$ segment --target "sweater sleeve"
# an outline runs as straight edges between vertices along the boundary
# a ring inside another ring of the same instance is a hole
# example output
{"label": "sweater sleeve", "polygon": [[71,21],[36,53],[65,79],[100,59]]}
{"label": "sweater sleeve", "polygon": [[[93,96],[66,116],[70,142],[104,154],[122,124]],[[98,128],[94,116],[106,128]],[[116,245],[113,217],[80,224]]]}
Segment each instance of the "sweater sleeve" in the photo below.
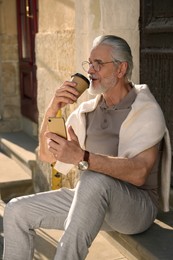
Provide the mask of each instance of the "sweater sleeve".
{"label": "sweater sleeve", "polygon": [[164,138],[164,149],[162,153],[161,164],[161,197],[162,207],[163,211],[169,211],[170,180],[171,178],[171,148],[168,130],[167,129],[162,111],[161,111],[160,107],[151,94],[147,91],[143,91],[138,94],[136,99],[133,105],[132,104],[132,109],[125,121],[123,123],[120,130],[119,147],[119,156],[131,158],[143,151],[155,145]]}

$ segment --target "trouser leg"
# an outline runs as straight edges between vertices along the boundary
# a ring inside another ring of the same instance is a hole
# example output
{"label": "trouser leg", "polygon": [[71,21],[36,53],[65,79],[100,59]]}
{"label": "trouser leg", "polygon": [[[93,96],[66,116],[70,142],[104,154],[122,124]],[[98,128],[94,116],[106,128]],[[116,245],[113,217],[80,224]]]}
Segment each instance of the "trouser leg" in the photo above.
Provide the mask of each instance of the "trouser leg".
{"label": "trouser leg", "polygon": [[35,234],[34,230],[40,227],[45,228],[64,229],[64,222],[67,217],[74,195],[74,190],[62,189],[61,190],[41,193],[33,195],[22,197],[17,198],[10,201],[5,208],[4,217],[4,236],[5,240],[4,255],[4,260],[29,260],[33,259],[33,255],[34,251],[33,241]]}
{"label": "trouser leg", "polygon": [[88,249],[99,231],[105,218],[105,214],[109,205],[110,196],[110,192],[109,192],[112,179],[104,175],[92,172],[84,172],[81,176],[76,188],[74,197],[67,220],[66,219],[65,231],[62,237],[58,246],[55,258],[57,260],[81,260],[85,259],[88,253]]}
{"label": "trouser leg", "polygon": [[65,232],[61,239],[56,252],[55,260],[81,260],[85,259],[88,253],[88,249],[101,228],[105,226],[109,227],[112,230],[117,230],[124,233],[134,234],[135,233],[141,232],[150,226],[156,216],[157,211],[151,200],[146,192],[140,190],[132,185],[128,184],[98,173],[88,171],[82,174],[77,186],[74,197],[66,223],[65,228]]}
{"label": "trouser leg", "polygon": [[58,245],[55,260],[83,260],[88,253],[88,249],[96,236],[100,229],[106,225],[119,232],[132,234],[140,232],[149,227],[154,219],[157,211],[146,192],[140,190],[133,186],[104,175],[97,173],[88,171],[83,173],[77,186],[75,191],[64,189],[58,191],[45,193],[16,199],[9,203],[5,210],[4,222],[5,248],[4,260],[31,260],[33,255],[33,243],[34,231],[37,227],[64,229],[64,222],[67,216],[65,228],[65,232]]}
{"label": "trouser leg", "polygon": [[[121,181],[114,179],[112,185],[113,183],[109,207],[106,213],[105,219],[103,225],[103,229],[108,231],[113,230],[117,231],[124,234],[135,234],[140,233],[148,229],[152,224],[156,217],[158,212],[158,208],[154,204],[151,199],[147,191],[138,188],[128,183],[125,183]],[[108,224],[108,229],[104,228],[104,224]]]}

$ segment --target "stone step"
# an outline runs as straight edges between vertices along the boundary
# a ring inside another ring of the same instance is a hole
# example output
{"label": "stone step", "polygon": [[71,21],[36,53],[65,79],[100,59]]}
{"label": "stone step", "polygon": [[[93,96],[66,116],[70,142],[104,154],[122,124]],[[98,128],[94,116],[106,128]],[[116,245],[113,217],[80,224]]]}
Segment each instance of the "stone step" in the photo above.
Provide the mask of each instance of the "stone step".
{"label": "stone step", "polygon": [[[40,229],[36,231],[37,235],[35,241],[35,251],[34,258],[33,260],[41,259],[42,260],[53,260],[56,252],[57,242],[62,235],[64,231],[54,230]],[[89,250],[89,254],[87,255],[86,260],[93,260],[97,259],[102,260],[126,260],[128,259],[110,242],[105,236],[105,232],[101,231],[96,237]],[[138,259],[132,258],[127,258],[131,260],[136,260]]]}
{"label": "stone step", "polygon": [[1,199],[5,201],[9,201],[12,198],[19,196],[33,193],[33,189],[32,178],[17,162],[1,152],[0,153],[0,167],[1,171],[0,180],[0,193]]}
{"label": "stone step", "polygon": [[139,260],[169,260],[173,259],[173,248],[172,244],[173,238],[173,209],[172,211],[166,213],[161,211],[158,215],[158,217],[150,229],[140,234],[136,235],[127,235],[121,234],[117,232],[107,232],[107,238],[112,240],[116,242],[117,247],[127,258],[129,253]]}
{"label": "stone step", "polygon": [[22,132],[6,133],[1,133],[0,136],[0,149],[7,155],[11,158],[15,160],[17,163],[21,165],[26,172],[32,176],[34,169],[36,165],[36,159],[35,150],[38,146],[38,142],[23,132],[21,131]]}
{"label": "stone step", "polygon": [[[124,235],[117,232],[107,232],[103,231],[99,232],[90,249],[90,252],[86,259],[88,260],[101,259],[107,259],[111,260],[115,259],[142,260],[171,260],[173,255],[173,249],[172,245],[173,235],[173,210],[167,213],[159,212],[158,217],[150,229],[140,234],[136,235]],[[35,259],[38,259],[38,255],[42,259],[47,260],[54,259],[53,257],[56,250],[57,239],[62,235],[62,231],[54,230],[47,230],[41,229],[36,231],[37,233]],[[113,256],[110,252],[115,249],[117,251],[113,251]],[[46,255],[49,251],[49,256]],[[50,251],[46,249],[49,247]],[[117,256],[116,252],[118,252]]]}

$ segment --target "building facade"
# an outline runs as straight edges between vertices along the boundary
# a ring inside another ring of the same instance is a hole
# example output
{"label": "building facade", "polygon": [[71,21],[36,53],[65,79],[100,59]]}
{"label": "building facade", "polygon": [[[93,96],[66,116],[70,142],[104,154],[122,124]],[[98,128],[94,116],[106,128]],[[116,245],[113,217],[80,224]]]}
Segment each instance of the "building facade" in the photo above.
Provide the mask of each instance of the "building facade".
{"label": "building facade", "polygon": [[[0,0],[0,132],[23,131],[30,135],[34,138],[38,138],[38,133],[45,110],[55,90],[60,87],[63,81],[70,80],[71,75],[77,72],[84,74],[80,63],[88,58],[93,39],[97,36],[103,34],[112,34],[117,35],[126,39],[132,50],[134,62],[134,67],[132,79],[135,83],[139,83],[140,79],[140,32],[139,28],[140,8],[140,0],[124,0],[120,1],[116,0],[63,0]],[[90,98],[86,92],[80,98],[77,104],[69,106],[62,111],[65,118],[84,100]],[[38,160],[38,164],[41,169],[39,173],[38,182],[42,175],[50,175],[49,166]],[[72,173],[72,179],[68,176],[64,181],[64,185],[69,186],[73,185],[76,173]],[[32,117],[32,111],[37,108],[36,116]],[[36,71],[36,77],[33,76],[34,70]],[[24,32],[28,29],[28,34]],[[32,89],[29,86],[33,84]],[[30,114],[26,114],[30,110]]]}

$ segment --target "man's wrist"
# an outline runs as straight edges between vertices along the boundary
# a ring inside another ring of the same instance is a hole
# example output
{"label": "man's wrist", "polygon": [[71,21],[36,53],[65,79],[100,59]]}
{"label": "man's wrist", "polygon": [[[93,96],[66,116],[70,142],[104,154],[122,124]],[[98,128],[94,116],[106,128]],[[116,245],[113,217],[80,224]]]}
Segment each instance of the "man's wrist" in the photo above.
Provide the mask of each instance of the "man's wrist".
{"label": "man's wrist", "polygon": [[84,171],[82,170],[87,170],[89,167],[89,159],[90,153],[89,152],[85,150],[83,155],[83,159],[78,163],[78,169]]}
{"label": "man's wrist", "polygon": [[45,113],[46,117],[46,118],[53,117],[55,117],[58,111],[57,109],[56,111],[50,108],[48,108],[46,114]]}

